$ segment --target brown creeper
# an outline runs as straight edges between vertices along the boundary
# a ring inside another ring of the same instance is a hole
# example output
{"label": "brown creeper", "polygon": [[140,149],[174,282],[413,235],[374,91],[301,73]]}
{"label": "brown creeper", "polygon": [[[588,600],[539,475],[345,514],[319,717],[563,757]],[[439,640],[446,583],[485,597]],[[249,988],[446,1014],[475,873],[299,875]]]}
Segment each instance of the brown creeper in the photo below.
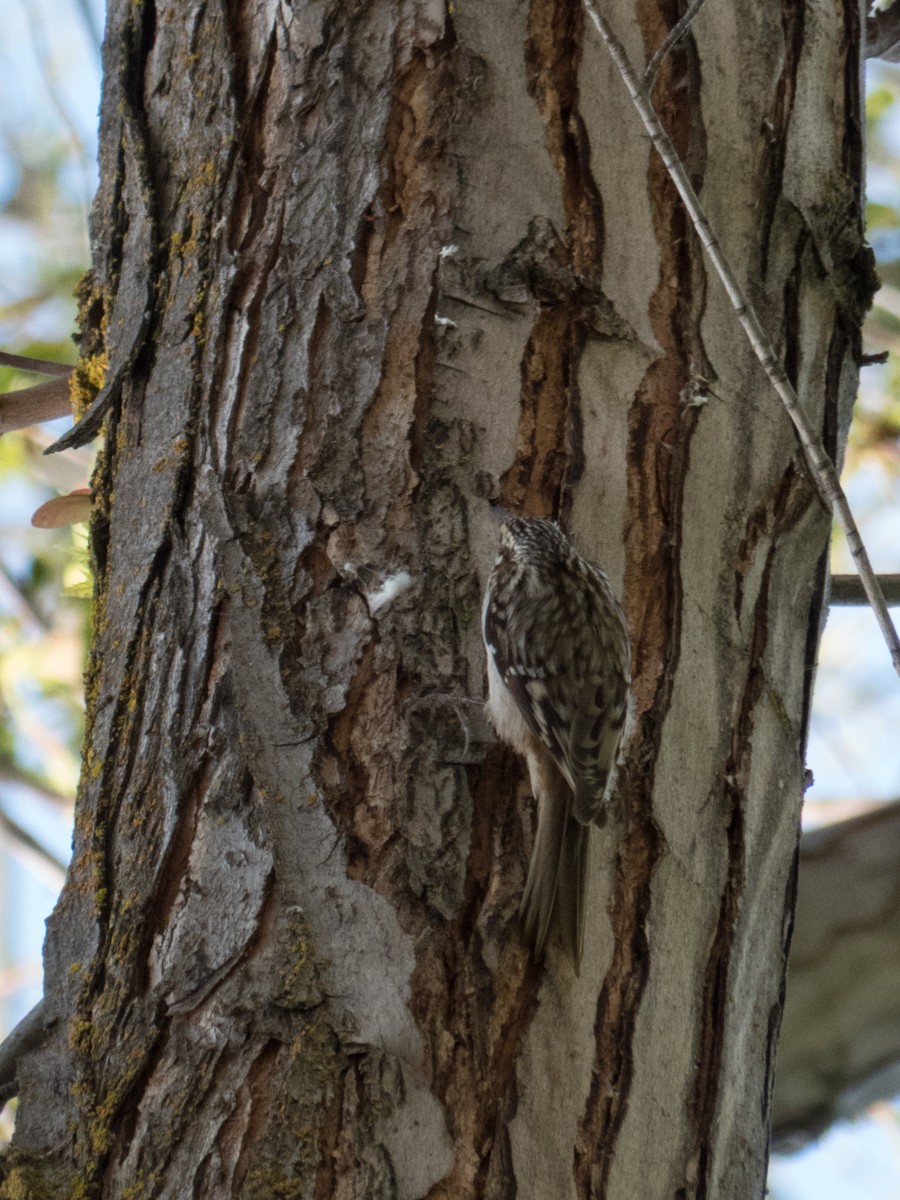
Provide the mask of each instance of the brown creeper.
{"label": "brown creeper", "polygon": [[540,958],[549,933],[557,931],[579,967],[582,953],[590,824],[603,821],[603,809],[611,787],[625,718],[630,674],[630,647],[624,617],[604,571],[579,555],[556,524],[540,519],[507,517],[502,527],[500,549],[486,588],[483,610],[483,631],[488,663],[488,712],[499,736],[526,757],[533,792],[538,802],[538,826],[520,911],[526,934]]}

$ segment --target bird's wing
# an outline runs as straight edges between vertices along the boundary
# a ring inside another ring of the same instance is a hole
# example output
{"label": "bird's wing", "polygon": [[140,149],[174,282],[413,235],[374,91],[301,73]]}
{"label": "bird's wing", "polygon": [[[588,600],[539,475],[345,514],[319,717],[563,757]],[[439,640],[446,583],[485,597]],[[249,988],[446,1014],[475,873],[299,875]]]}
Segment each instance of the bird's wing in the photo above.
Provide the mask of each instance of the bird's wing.
{"label": "bird's wing", "polygon": [[584,825],[596,821],[601,815],[614,771],[626,715],[626,686],[624,682],[612,689],[608,678],[600,682],[592,681],[583,687],[570,729],[568,741],[563,749],[565,763],[559,766],[572,785],[574,794],[573,816]]}

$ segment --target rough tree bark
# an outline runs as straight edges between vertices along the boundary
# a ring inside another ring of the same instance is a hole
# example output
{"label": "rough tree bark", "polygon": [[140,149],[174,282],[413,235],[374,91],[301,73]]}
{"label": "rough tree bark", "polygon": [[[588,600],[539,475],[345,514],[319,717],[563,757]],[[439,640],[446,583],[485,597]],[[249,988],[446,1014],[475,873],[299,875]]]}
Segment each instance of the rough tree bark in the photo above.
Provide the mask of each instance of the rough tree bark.
{"label": "rough tree bark", "polygon": [[[85,357],[108,356],[107,382],[88,424],[107,414],[105,450],[95,479],[96,618],[74,864],[46,938],[46,1044],[21,1067],[21,1106],[1,1195],[113,1197],[750,1197],[763,1191],[771,1081],[791,917],[806,724],[823,589],[828,521],[803,470],[787,419],[769,392],[603,51],[573,0],[446,4],[433,0],[239,4],[111,0],[105,50],[100,189],[94,217],[95,291],[84,298]],[[723,242],[834,452],[846,433],[872,276],[860,228],[860,13],[856,2],[708,5],[658,78],[654,96]],[[524,513],[557,516],[621,586],[633,636],[635,717],[614,814],[595,841],[592,912],[580,978],[553,952],[540,970],[526,956],[515,917],[535,818],[519,761],[481,735],[472,699],[483,695],[478,599],[497,539],[488,497]],[[653,51],[679,14],[670,0],[616,0],[607,6],[636,61]],[[411,585],[384,603],[383,583],[403,572]]]}

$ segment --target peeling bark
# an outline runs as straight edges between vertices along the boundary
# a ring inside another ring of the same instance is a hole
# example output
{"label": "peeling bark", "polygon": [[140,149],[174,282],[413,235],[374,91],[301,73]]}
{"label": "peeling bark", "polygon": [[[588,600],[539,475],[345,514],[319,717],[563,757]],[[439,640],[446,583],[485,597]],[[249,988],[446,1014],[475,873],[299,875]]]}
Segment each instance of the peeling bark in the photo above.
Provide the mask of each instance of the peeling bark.
{"label": "peeling bark", "polygon": [[[110,364],[82,427],[107,419],[93,530],[97,596],[74,862],[45,944],[48,1043],[23,1066],[18,1124],[0,1195],[111,1197],[671,1198],[761,1195],[765,1170],[771,1075],[791,917],[804,744],[828,530],[789,429],[706,266],[675,195],[578,7],[557,0],[445,6],[435,2],[240,6],[111,1],[106,47],[94,276],[83,344]],[[657,76],[657,106],[805,401],[840,451],[852,402],[866,289],[859,194],[859,17],[856,8],[707,6]],[[535,821],[521,763],[491,740],[476,712],[484,686],[478,610],[497,535],[485,500],[559,519],[622,586],[634,644],[635,717],[614,811],[595,841],[591,905],[581,977],[553,950],[542,968],[529,961],[516,918]],[[652,52],[679,15],[674,3],[613,4],[634,59]],[[379,599],[385,581],[403,577],[390,604]]]}

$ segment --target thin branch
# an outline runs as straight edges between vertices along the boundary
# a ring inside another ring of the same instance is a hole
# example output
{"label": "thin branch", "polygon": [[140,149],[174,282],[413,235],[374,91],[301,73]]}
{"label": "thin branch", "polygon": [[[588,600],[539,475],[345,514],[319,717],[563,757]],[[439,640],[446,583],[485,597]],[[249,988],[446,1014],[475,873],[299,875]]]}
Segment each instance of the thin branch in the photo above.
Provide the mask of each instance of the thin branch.
{"label": "thin branch", "polygon": [[35,774],[22,768],[11,756],[0,750],[0,781],[20,785],[32,791],[48,802],[63,809],[69,809],[73,803],[73,797],[64,794],[54,789]]}
{"label": "thin branch", "polygon": [[88,0],[76,0],[76,6],[80,12],[89,38],[97,54],[99,60],[102,39],[102,35],[94,16],[92,9]]}
{"label": "thin branch", "polygon": [[81,163],[86,166],[89,161],[88,153],[67,99],[57,82],[56,75],[50,62],[51,56],[48,46],[43,18],[37,6],[27,0],[20,0],[20,6],[28,26],[34,54],[42,73],[46,93],[62,124],[68,132],[73,147]]}
{"label": "thin branch", "polygon": [[[856,575],[832,575],[830,583],[830,606],[860,606],[868,604],[868,600],[860,579]],[[900,605],[900,574],[879,574],[877,577],[886,601],[888,605]]]}
{"label": "thin branch", "polygon": [[38,529],[57,529],[73,524],[90,521],[91,512],[91,497],[90,488],[84,487],[75,489],[66,495],[54,497],[43,504],[32,515],[31,524]]}
{"label": "thin branch", "polygon": [[72,370],[72,366],[54,361],[37,359],[0,350],[0,366],[8,366],[20,371],[51,375],[61,377],[68,377]]}
{"label": "thin branch", "polygon": [[900,675],[900,640],[892,622],[877,579],[836,472],[766,333],[737,280],[736,276],[718,242],[673,145],[659,122],[649,98],[628,59],[623,46],[594,0],[584,0],[585,8],[609,50],[655,147],[684,203],[696,231],[733,305],[735,312],[762,367],[781,399],[793,423],[804,451],[809,468],[823,501],[842,527],[860,577],[890,652],[895,671]]}
{"label": "thin branch", "polygon": [[652,90],[658,71],[664,60],[689,29],[706,0],[693,0],[688,9],[672,29],[651,58],[645,69],[643,79],[643,86],[649,95]]}
{"label": "thin branch", "polygon": [[[0,563],[0,597],[9,607],[19,622],[27,628],[29,632],[43,636],[49,631],[51,624],[43,615],[26,592],[23,586],[14,576],[5,563]],[[5,759],[2,751],[0,751],[0,781],[4,778],[3,772]]]}
{"label": "thin branch", "polygon": [[68,379],[57,379],[12,392],[0,393],[0,435],[44,421],[71,414],[71,406]]}
{"label": "thin branch", "polygon": [[876,11],[867,17],[866,28],[865,57],[882,59],[893,62],[900,61],[900,2],[895,0],[888,8]]}
{"label": "thin branch", "polygon": [[57,876],[61,887],[67,868],[67,864],[17,822],[6,813],[0,810],[0,834],[5,834],[11,842],[23,848],[40,859],[45,866],[49,866]]}
{"label": "thin branch", "polygon": [[45,1025],[45,1003],[42,998],[16,1026],[0,1046],[0,1104],[4,1104],[18,1093],[18,1071],[21,1060],[39,1048],[47,1038],[47,1029]]}

